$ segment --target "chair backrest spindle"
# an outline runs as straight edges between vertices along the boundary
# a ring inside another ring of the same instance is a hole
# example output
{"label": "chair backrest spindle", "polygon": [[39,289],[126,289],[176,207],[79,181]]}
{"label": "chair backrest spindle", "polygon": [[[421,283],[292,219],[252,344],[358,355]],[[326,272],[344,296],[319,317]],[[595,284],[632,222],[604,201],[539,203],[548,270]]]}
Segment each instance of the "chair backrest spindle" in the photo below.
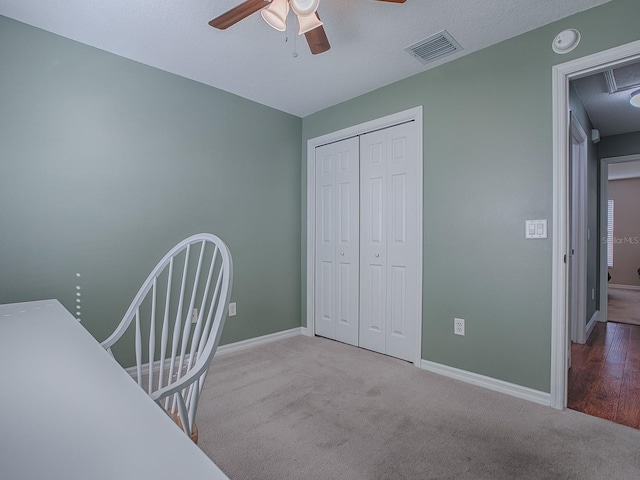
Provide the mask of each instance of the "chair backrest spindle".
{"label": "chair backrest spindle", "polygon": [[[156,266],[138,292],[122,320],[112,335],[101,344],[113,355],[112,346],[120,340],[129,327],[133,327],[137,382],[142,388],[144,383],[150,396],[178,420],[184,431],[190,436],[194,431],[194,423],[199,397],[209,366],[219,342],[222,329],[227,316],[231,290],[233,270],[230,252],[224,243],[216,236],[209,234],[198,234],[184,240],[170,250]],[[142,341],[143,336],[148,336],[148,341]],[[149,376],[143,383],[143,375]]]}
{"label": "chair backrest spindle", "polygon": [[[190,256],[191,244],[188,244],[186,249],[183,272],[180,290],[180,294],[176,313],[172,344],[170,365],[169,372],[169,382],[172,382],[174,378],[174,369],[176,366],[176,358],[182,324],[182,312],[184,300],[184,296],[186,287],[188,269]],[[176,409],[175,399],[172,406],[172,410]],[[167,404],[165,401],[165,408],[167,408]],[[180,367],[178,364],[178,370]]]}
{"label": "chair backrest spindle", "polygon": [[137,381],[140,386],[142,386],[142,345],[141,334],[140,313],[138,307],[135,314],[135,351],[136,357]]}
{"label": "chair backrest spindle", "polygon": [[154,278],[152,288],[152,295],[151,312],[149,321],[150,325],[148,348],[148,367],[149,371],[148,378],[148,392],[149,394],[153,392],[154,371],[155,351],[155,345],[156,341],[155,337],[156,311],[156,305],[157,295],[156,291],[157,287],[157,278]]}
{"label": "chair backrest spindle", "polygon": [[173,272],[174,258],[171,256],[169,263],[169,268],[167,278],[166,294],[161,335],[161,350],[159,364],[158,388],[162,388],[164,385],[164,377],[166,354],[166,349],[169,332],[169,313],[171,297],[171,283]]}

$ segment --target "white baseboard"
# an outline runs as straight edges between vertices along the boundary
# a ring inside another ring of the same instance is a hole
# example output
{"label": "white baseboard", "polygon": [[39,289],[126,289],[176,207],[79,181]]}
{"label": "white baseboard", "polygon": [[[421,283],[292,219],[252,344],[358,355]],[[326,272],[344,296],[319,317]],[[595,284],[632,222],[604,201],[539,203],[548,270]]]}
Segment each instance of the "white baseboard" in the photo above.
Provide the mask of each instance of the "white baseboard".
{"label": "white baseboard", "polygon": [[[448,366],[425,360],[421,360],[420,368],[452,378],[527,400],[550,407],[550,394],[500,380]],[[298,335],[308,335],[308,330],[305,326],[296,328],[234,343],[218,347],[216,355],[221,355],[250,348],[282,339]]]}
{"label": "white baseboard", "polygon": [[421,360],[421,367],[422,369],[446,376],[451,378],[499,392],[547,406],[551,406],[551,400],[550,393],[543,392],[511,383],[463,370],[426,360]]}
{"label": "white baseboard", "polygon": [[[303,334],[306,335],[307,327],[299,327],[288,330],[274,333],[263,336],[223,345],[218,347],[215,354],[217,356],[250,348],[282,339]],[[133,377],[137,377],[136,366],[125,368],[126,372]],[[142,375],[146,375],[149,371],[148,364],[144,364],[141,369]],[[161,361],[154,361],[154,369],[157,370]],[[165,368],[170,367],[170,358],[165,361]],[[184,356],[188,360],[189,355]]]}
{"label": "white baseboard", "polygon": [[608,287],[609,288],[614,288],[628,290],[640,290],[640,286],[632,285],[613,284],[609,284]]}
{"label": "white baseboard", "polygon": [[216,351],[216,355],[222,355],[246,349],[265,344],[282,339],[300,335],[306,335],[306,327],[297,327],[292,329],[274,333],[225,345],[219,346]]}
{"label": "white baseboard", "polygon": [[[550,394],[486,376],[422,359],[420,368],[454,379],[527,400],[550,407]],[[291,329],[233,343],[217,347],[216,355],[223,355],[251,348],[298,335],[308,335],[308,329],[304,326]],[[129,374],[135,377],[136,373],[136,366],[125,369]],[[599,314],[597,310],[589,323],[595,325]],[[146,365],[141,369],[143,374],[147,373],[148,369]]]}
{"label": "white baseboard", "polygon": [[585,337],[585,343],[587,341],[594,328],[599,319],[600,314],[600,310],[596,310],[589,321],[586,326]]}

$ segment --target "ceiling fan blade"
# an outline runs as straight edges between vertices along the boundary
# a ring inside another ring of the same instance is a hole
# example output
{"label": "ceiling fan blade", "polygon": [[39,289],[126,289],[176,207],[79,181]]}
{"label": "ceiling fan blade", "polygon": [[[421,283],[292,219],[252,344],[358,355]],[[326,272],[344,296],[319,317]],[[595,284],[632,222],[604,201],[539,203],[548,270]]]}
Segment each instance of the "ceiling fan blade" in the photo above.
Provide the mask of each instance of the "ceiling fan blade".
{"label": "ceiling fan blade", "polygon": [[209,25],[215,28],[223,30],[235,24],[268,5],[268,3],[264,0],[247,0],[242,3],[210,21]]}
{"label": "ceiling fan blade", "polygon": [[[315,55],[328,51],[331,48],[325,31],[322,25],[304,34],[312,54]],[[319,20],[319,16],[316,11],[316,15]]]}
{"label": "ceiling fan blade", "polygon": [[405,0],[375,0],[377,1],[381,1],[395,3],[404,3],[407,1]]}

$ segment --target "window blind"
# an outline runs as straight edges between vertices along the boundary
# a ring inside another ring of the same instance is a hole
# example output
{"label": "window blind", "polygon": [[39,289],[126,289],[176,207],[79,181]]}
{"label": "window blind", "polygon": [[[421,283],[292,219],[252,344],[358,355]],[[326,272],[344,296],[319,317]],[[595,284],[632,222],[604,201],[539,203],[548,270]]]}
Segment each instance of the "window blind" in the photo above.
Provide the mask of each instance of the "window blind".
{"label": "window blind", "polygon": [[613,267],[613,246],[614,240],[613,236],[614,220],[614,201],[611,199],[608,200],[607,215],[607,263],[608,267]]}

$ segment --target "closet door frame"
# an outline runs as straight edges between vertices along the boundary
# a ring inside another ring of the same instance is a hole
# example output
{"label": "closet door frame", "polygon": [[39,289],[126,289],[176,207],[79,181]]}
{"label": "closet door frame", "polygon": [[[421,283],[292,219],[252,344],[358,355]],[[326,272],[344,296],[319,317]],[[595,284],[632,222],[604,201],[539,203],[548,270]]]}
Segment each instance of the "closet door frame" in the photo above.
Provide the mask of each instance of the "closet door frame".
{"label": "closet door frame", "polygon": [[413,362],[415,366],[420,367],[422,354],[422,306],[423,292],[422,288],[423,270],[423,112],[422,105],[414,108],[383,117],[311,139],[307,141],[307,222],[306,289],[306,335],[315,337],[315,244],[316,180],[315,149],[320,146],[411,121],[415,122],[417,134],[417,146],[419,154],[418,163],[418,191],[416,208],[418,220],[418,260],[419,270],[417,290],[418,294],[415,358]]}

